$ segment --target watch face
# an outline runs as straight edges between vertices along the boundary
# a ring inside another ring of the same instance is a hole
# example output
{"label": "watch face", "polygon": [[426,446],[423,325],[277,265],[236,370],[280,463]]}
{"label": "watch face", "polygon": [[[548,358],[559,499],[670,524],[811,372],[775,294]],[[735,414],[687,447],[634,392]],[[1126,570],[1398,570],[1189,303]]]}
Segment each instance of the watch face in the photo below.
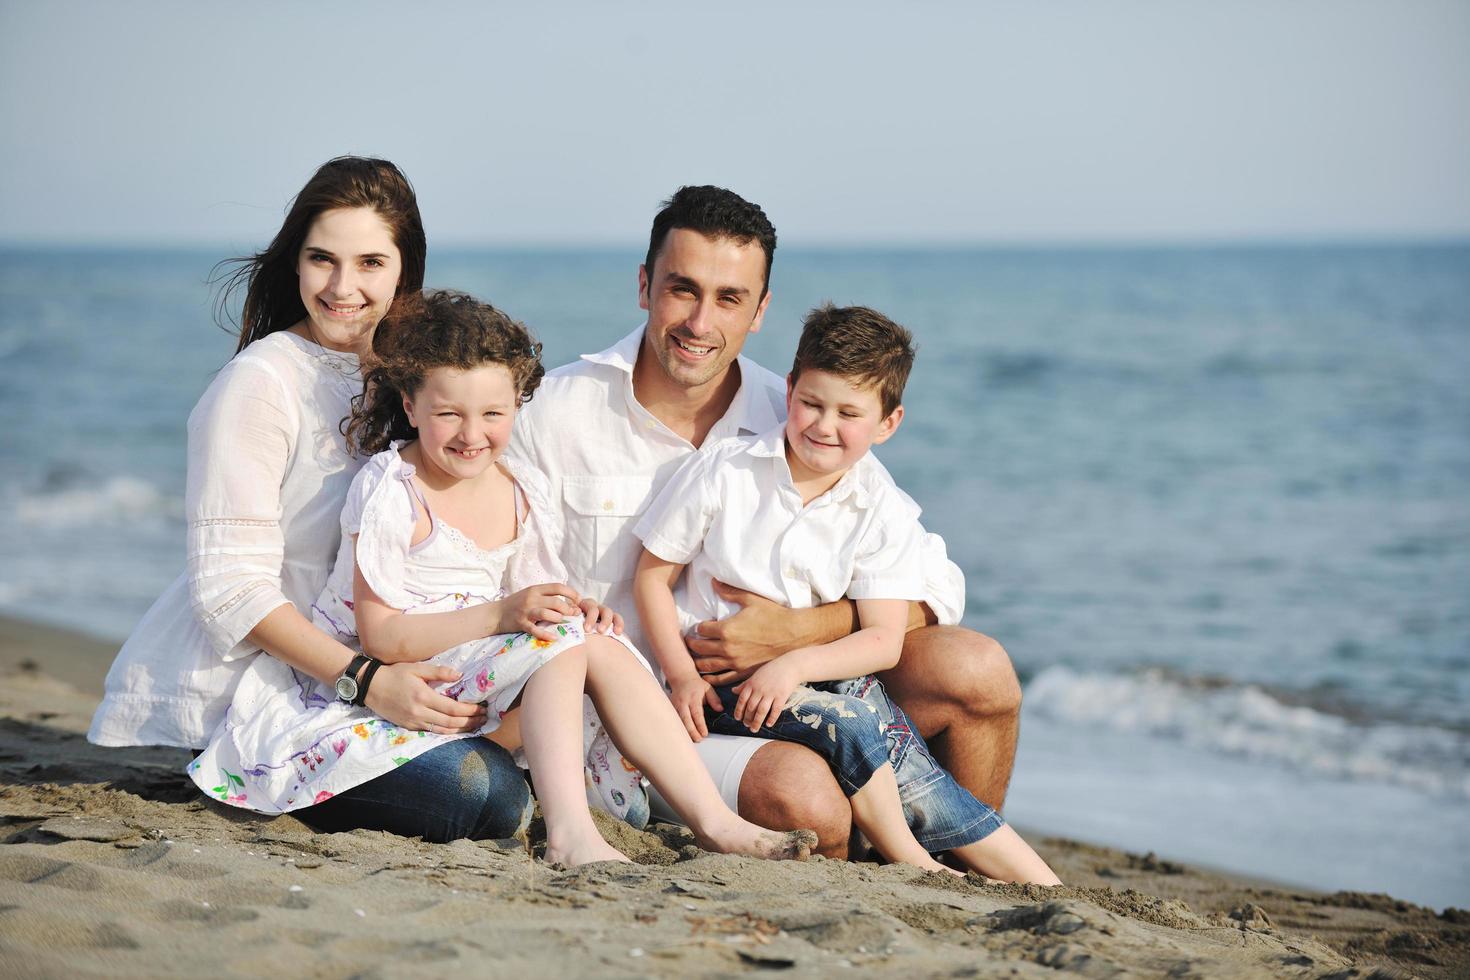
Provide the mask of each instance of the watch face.
{"label": "watch face", "polygon": [[335,688],[337,695],[340,700],[351,702],[356,697],[358,689],[358,685],[355,679],[345,675],[338,678],[335,683]]}

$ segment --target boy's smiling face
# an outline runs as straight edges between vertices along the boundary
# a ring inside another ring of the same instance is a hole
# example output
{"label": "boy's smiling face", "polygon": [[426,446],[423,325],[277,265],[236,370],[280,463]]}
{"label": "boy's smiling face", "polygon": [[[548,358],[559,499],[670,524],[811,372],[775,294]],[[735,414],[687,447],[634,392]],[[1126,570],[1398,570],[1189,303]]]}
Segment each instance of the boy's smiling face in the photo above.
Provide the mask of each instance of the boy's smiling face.
{"label": "boy's smiling face", "polygon": [[886,441],[898,427],[904,411],[901,405],[885,417],[877,387],[857,384],[852,379],[817,369],[805,369],[793,384],[788,376],[786,456],[796,482],[822,477],[840,476],[853,466],[872,446]]}

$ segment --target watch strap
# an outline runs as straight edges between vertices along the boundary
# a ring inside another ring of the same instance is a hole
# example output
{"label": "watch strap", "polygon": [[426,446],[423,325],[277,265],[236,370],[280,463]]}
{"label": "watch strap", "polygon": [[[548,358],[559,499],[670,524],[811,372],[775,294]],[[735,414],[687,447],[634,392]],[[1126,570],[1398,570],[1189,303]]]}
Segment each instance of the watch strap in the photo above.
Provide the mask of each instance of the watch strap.
{"label": "watch strap", "polygon": [[365,705],[366,696],[370,685],[378,669],[382,666],[382,662],[368,657],[368,665],[359,679],[357,695],[353,702],[357,705]]}
{"label": "watch strap", "polygon": [[[358,687],[360,694],[360,684],[358,677],[364,666],[373,661],[367,655],[359,653],[354,656],[341,676],[352,680]],[[350,703],[358,703],[355,696]]]}

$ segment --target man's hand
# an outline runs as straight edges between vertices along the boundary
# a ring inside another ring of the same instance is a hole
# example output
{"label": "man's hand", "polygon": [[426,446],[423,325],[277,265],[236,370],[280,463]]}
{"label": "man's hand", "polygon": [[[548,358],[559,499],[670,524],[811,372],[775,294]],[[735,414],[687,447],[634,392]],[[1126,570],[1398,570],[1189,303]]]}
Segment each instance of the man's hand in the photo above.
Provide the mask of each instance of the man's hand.
{"label": "man's hand", "polygon": [[787,660],[777,659],[759,668],[745,681],[732,689],[740,695],[732,714],[736,721],[745,724],[752,733],[758,733],[762,726],[774,725],[793,692],[802,680]]}
{"label": "man's hand", "polygon": [[697,670],[713,683],[724,685],[748,678],[756,669],[798,646],[805,645],[806,639],[798,636],[798,612],[756,594],[713,580],[714,589],[721,598],[740,605],[742,609],[725,619],[704,621],[697,625],[695,635],[685,638]]}
{"label": "man's hand", "polygon": [[588,633],[614,634],[621,635],[624,631],[624,622],[622,616],[606,606],[601,604],[590,598],[583,598],[578,605],[584,616],[585,628]]}
{"label": "man's hand", "polygon": [[484,704],[466,704],[445,696],[429,685],[460,680],[460,673],[446,666],[406,662],[382,665],[368,689],[365,705],[384,719],[403,729],[441,734],[453,734],[478,730],[485,722],[486,710]]}
{"label": "man's hand", "polygon": [[670,698],[681,721],[690,735],[691,740],[697,743],[709,734],[702,707],[707,704],[714,710],[720,710],[721,703],[712,686],[704,677],[694,674],[670,682]]}

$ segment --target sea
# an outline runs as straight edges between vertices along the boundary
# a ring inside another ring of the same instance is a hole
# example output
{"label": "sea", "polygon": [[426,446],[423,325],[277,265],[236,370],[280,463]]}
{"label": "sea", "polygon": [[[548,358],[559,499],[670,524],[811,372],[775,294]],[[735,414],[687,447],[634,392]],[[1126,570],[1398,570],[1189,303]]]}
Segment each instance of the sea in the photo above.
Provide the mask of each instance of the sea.
{"label": "sea", "polygon": [[[1006,814],[1016,825],[1311,888],[1388,893],[1433,907],[1470,906],[1470,242],[1389,245],[1051,248],[780,248],[768,316],[745,350],[771,369],[787,370],[803,313],[824,301],[873,305],[914,330],[919,349],[901,430],[879,453],[967,575],[966,625],[996,637],[1010,653],[1025,687],[1020,747]],[[183,564],[186,414],[235,346],[218,324],[210,276],[222,249],[7,247],[0,250],[0,611],[120,641]],[[641,324],[635,281],[641,247],[431,249],[427,281],[487,298],[533,328],[551,366],[607,346]]]}

